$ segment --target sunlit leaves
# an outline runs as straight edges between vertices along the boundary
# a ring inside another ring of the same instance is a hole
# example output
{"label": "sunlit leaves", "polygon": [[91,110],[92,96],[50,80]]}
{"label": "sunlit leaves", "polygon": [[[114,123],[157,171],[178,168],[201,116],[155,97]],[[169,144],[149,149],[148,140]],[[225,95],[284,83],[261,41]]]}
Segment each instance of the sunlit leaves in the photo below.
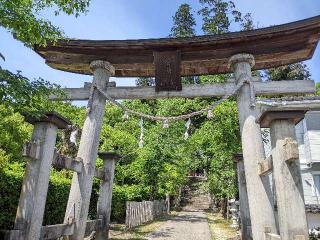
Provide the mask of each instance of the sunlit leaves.
{"label": "sunlit leaves", "polygon": [[63,35],[63,31],[59,28],[55,26],[48,20],[42,17],[42,11],[48,8],[55,8],[55,13],[58,14],[63,12],[69,15],[73,15],[77,16],[81,13],[85,13],[90,2],[90,0],[14,0],[16,1],[8,0],[0,0],[0,25],[10,31],[14,37],[21,41],[26,45],[30,47],[34,46],[35,44],[42,45],[46,45],[48,41],[54,42]]}
{"label": "sunlit leaves", "polygon": [[191,37],[195,35],[195,30],[196,22],[192,12],[192,10],[189,4],[181,4],[173,17],[173,26],[171,29],[170,37]]}
{"label": "sunlit leaves", "polygon": [[41,112],[50,110],[50,104],[47,98],[53,93],[59,93],[58,86],[50,83],[40,78],[33,81],[31,81],[25,77],[19,72],[17,73],[13,73],[0,67],[0,99],[1,103],[5,105],[10,106],[16,111],[22,113],[28,113],[32,115],[36,115],[41,113]]}
{"label": "sunlit leaves", "polygon": [[297,63],[291,64],[284,66],[269,69],[265,71],[265,77],[269,79],[274,81],[285,80],[311,80],[311,75],[310,71],[305,63],[301,62],[303,63]]}

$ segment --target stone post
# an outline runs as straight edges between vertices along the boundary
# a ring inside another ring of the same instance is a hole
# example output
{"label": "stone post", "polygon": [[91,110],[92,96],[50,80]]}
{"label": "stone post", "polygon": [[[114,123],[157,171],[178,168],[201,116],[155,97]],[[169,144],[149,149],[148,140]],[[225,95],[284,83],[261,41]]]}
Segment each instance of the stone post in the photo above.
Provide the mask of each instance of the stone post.
{"label": "stone post", "polygon": [[236,162],[237,166],[238,187],[239,191],[239,195],[240,215],[240,219],[241,239],[253,240],[252,239],[251,222],[250,217],[250,213],[248,199],[247,189],[246,185],[245,172],[244,168],[243,155],[241,154],[235,154],[234,157],[234,161]]}
{"label": "stone post", "polygon": [[261,126],[266,127],[270,127],[271,143],[272,147],[273,173],[278,211],[278,216],[280,235],[282,240],[302,239],[309,239],[307,222],[305,208],[303,189],[300,170],[299,153],[295,133],[295,124],[301,120],[304,116],[305,111],[298,110],[300,111],[268,111],[263,113],[260,119]]}
{"label": "stone post", "polygon": [[88,112],[84,123],[77,157],[83,161],[83,171],[80,173],[74,173],[65,216],[65,222],[67,223],[70,217],[74,218],[75,224],[74,234],[68,237],[72,240],[83,240],[85,234],[86,224],[92,188],[93,179],[95,172],[95,167],[99,144],[99,140],[105,111],[106,99],[98,90],[94,88],[94,84],[98,86],[102,89],[106,89],[106,87],[110,77],[114,74],[114,67],[107,62],[98,60],[93,62],[89,65],[94,74],[91,96],[88,103]]}
{"label": "stone post", "polygon": [[[265,158],[265,157],[260,126],[256,123],[257,115],[257,110],[251,106],[250,92],[250,88],[249,84],[245,84],[239,91],[237,97],[237,102],[240,128],[243,154],[248,196],[253,239],[256,240],[260,240],[264,238],[264,229],[267,225],[275,232],[277,232],[272,201],[271,197],[272,195],[271,189],[268,178],[260,177],[258,173],[258,163]],[[254,64],[254,56],[247,54],[239,54],[232,56],[229,62],[232,69],[234,71],[236,82],[238,82],[244,79],[249,81],[252,77],[251,68]]]}
{"label": "stone post", "polygon": [[166,205],[166,212],[169,216],[170,212],[170,195],[168,192],[166,195],[166,201],[165,199]]}
{"label": "stone post", "polygon": [[97,215],[98,219],[103,219],[103,225],[102,229],[98,229],[96,232],[96,240],[104,240],[108,239],[108,235],[110,223],[111,210],[112,200],[112,190],[114,177],[115,165],[116,161],[120,159],[120,155],[113,153],[99,153],[99,157],[103,159],[103,168],[105,175],[105,180],[102,180],[100,184],[99,195],[97,206]]}
{"label": "stone post", "polygon": [[53,161],[54,150],[58,128],[66,128],[70,123],[57,114],[55,113],[48,113],[37,119],[26,115],[25,120],[34,125],[31,144],[25,149],[25,154],[28,158],[23,182],[15,221],[14,230],[22,230],[22,235],[24,240],[35,240],[40,239],[46,200],[50,174],[52,159]]}
{"label": "stone post", "polygon": [[234,199],[230,199],[229,202],[230,206],[231,218],[232,222],[230,226],[232,228],[239,229],[239,202]]}

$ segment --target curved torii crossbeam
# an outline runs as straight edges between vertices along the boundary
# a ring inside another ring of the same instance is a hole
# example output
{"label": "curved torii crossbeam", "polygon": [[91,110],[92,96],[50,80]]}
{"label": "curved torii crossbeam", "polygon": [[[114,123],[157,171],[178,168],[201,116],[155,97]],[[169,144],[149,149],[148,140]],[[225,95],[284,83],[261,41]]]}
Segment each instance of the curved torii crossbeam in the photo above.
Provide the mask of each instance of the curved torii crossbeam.
{"label": "curved torii crossbeam", "polygon": [[49,45],[45,47],[35,46],[35,51],[41,55],[49,66],[60,70],[84,74],[92,74],[89,67],[90,63],[95,60],[102,60],[110,62],[115,68],[115,77],[126,77],[155,76],[154,56],[154,52],[169,51],[180,51],[181,55],[181,75],[204,75],[230,72],[228,65],[228,61],[231,56],[240,53],[246,53],[254,55],[255,59],[255,64],[253,69],[264,69],[311,59],[320,36],[320,15],[312,18],[286,24],[280,25],[248,31],[234,32],[218,35],[199,36],[187,38],[171,38],[128,40],[85,40],[71,39],[58,41],[55,45]]}

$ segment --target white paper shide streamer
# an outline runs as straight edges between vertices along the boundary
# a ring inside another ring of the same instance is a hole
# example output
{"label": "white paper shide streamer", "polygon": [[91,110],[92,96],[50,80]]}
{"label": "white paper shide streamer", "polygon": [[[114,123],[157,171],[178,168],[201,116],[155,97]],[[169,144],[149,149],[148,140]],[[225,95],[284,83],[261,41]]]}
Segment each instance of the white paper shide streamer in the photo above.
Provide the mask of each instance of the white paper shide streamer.
{"label": "white paper shide streamer", "polygon": [[169,122],[167,118],[166,120],[164,120],[163,124],[163,128],[169,128]]}
{"label": "white paper shide streamer", "polygon": [[129,115],[128,111],[125,111],[123,117],[124,120],[128,120],[129,119]]}
{"label": "white paper shide streamer", "polygon": [[139,148],[143,148],[144,142],[143,138],[144,136],[144,125],[143,127],[144,121],[142,117],[140,120],[140,125],[139,123],[140,127],[140,131],[141,130],[140,134],[139,143]]}
{"label": "white paper shide streamer", "polygon": [[77,142],[76,139],[77,141],[78,129],[76,129],[72,131],[70,135],[70,139],[69,139],[72,144],[74,144],[74,146],[77,146]]}
{"label": "white paper shide streamer", "polygon": [[207,113],[207,117],[208,119],[212,119],[213,118],[213,114],[212,109],[209,109]]}
{"label": "white paper shide streamer", "polygon": [[184,135],[184,139],[187,140],[189,137],[189,131],[191,123],[191,119],[189,118],[187,122],[185,124],[186,130]]}

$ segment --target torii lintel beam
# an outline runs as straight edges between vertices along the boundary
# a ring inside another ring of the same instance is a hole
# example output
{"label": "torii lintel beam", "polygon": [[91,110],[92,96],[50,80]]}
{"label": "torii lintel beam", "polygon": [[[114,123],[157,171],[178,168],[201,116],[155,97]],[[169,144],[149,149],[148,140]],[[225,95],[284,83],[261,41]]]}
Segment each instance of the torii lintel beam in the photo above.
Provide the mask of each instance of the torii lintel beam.
{"label": "torii lintel beam", "polygon": [[155,67],[156,68],[159,52],[168,51],[172,53],[177,50],[179,56],[175,56],[177,65],[179,62],[180,68],[171,70],[179,71],[180,76],[194,76],[216,74],[230,72],[228,62],[231,56],[240,53],[245,53],[252,54],[255,58],[254,70],[259,69],[265,69],[302,61],[312,57],[315,49],[320,37],[320,15],[312,18],[302,20],[295,22],[248,31],[234,32],[217,35],[211,35],[180,38],[143,39],[133,40],[90,40],[70,39],[57,41],[54,45],[49,43],[46,47],[40,46],[35,46],[34,50],[43,57],[48,65],[56,69],[71,72],[85,74],[92,74],[89,67],[90,63],[95,60],[102,60],[110,62],[115,67],[115,77],[152,77],[156,75]]}
{"label": "torii lintel beam", "polygon": [[[112,99],[145,99],[168,98],[184,98],[207,97],[221,97],[231,92],[235,86],[235,82],[225,82],[227,83],[222,83],[198,85],[184,85],[181,91],[166,91],[156,92],[154,87],[108,87],[106,91]],[[308,80],[286,80],[282,81],[278,81],[254,82],[254,86],[256,93],[256,95],[261,96],[296,95],[307,94],[311,94],[315,93],[315,85],[314,81]],[[67,88],[61,89],[65,92],[65,96],[61,97],[57,96],[51,96],[51,100],[89,100],[90,90],[88,86],[83,88]]]}

